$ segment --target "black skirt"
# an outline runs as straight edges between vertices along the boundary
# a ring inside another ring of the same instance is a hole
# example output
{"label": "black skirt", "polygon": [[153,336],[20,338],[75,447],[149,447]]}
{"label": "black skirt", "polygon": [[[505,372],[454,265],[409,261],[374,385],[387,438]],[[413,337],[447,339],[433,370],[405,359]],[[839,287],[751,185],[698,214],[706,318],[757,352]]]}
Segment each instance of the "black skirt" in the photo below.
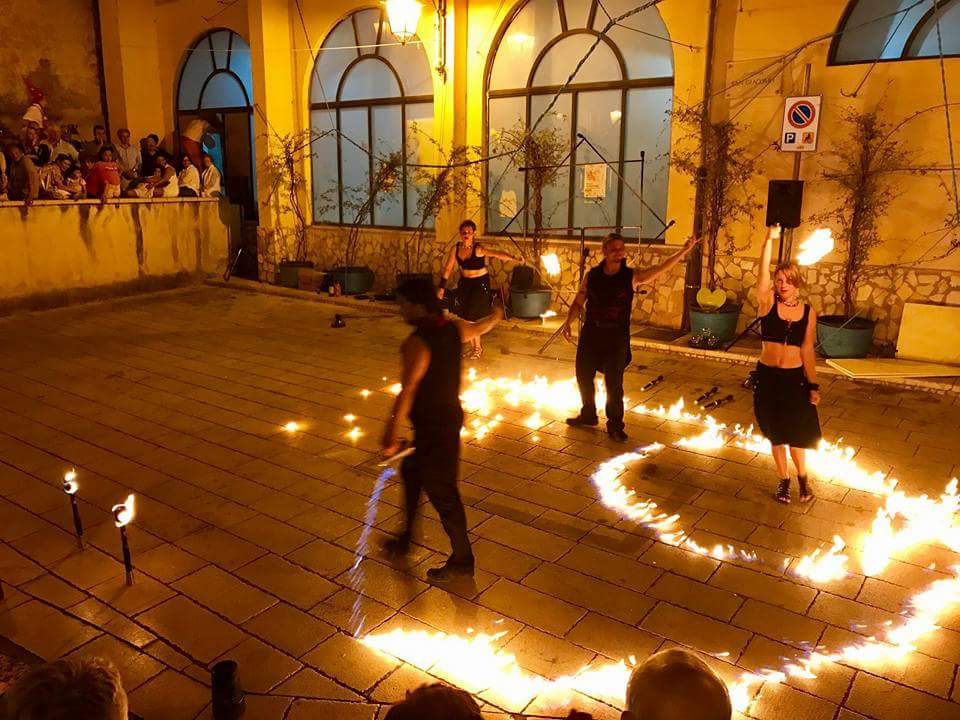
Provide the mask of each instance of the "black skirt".
{"label": "black skirt", "polygon": [[822,437],[817,409],[810,401],[806,378],[802,367],[785,369],[773,367],[758,363],[754,383],[754,408],[757,424],[761,432],[774,446],[783,445],[799,448],[815,449]]}
{"label": "black skirt", "polygon": [[456,314],[466,320],[473,321],[481,319],[490,315],[492,311],[492,303],[489,273],[481,276],[471,278],[461,276],[457,289]]}

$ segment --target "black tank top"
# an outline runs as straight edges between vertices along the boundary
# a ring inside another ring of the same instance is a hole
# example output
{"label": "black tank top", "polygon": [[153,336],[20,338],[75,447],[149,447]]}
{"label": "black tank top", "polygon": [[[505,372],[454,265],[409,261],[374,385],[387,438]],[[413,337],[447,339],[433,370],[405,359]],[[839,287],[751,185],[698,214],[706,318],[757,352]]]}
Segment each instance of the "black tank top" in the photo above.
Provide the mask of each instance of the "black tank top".
{"label": "black tank top", "polygon": [[587,281],[586,323],[598,327],[613,327],[629,329],[630,319],[634,294],[633,281],[633,271],[623,263],[618,273],[608,276],[604,271],[604,264],[602,263],[588,272]]}
{"label": "black tank top", "polygon": [[443,316],[431,316],[420,321],[413,334],[424,342],[430,351],[430,364],[416,391],[409,417],[415,428],[428,426],[453,424],[457,429],[462,425],[463,415],[459,397],[461,374],[461,339],[458,327]]}
{"label": "black tank top", "polygon": [[796,321],[788,321],[781,318],[778,313],[778,303],[775,295],[774,302],[769,312],[761,318],[761,339],[766,342],[771,342],[800,347],[806,334],[810,308],[810,304],[804,304],[804,310],[802,318]]}
{"label": "black tank top", "polygon": [[464,261],[460,256],[460,251],[462,243],[458,242],[456,246],[456,259],[460,269],[475,270],[485,269],[485,258],[476,255],[478,245],[475,241],[472,245],[472,251],[470,256]]}

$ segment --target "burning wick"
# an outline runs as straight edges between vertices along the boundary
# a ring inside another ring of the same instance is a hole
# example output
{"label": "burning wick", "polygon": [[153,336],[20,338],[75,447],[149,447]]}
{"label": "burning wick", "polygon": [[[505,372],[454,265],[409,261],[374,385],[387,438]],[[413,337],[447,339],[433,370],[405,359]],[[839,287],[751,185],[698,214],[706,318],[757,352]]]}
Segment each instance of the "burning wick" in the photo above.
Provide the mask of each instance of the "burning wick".
{"label": "burning wick", "polygon": [[822,228],[814,231],[811,236],[801,243],[799,252],[796,259],[798,264],[802,266],[807,266],[815,264],[834,249],[834,242],[831,229],[826,228]]}
{"label": "burning wick", "polygon": [[355,422],[356,418],[356,416],[352,414],[348,414],[343,417],[343,418],[346,422],[351,423],[351,424]]}
{"label": "burning wick", "polygon": [[362,431],[358,426],[354,426],[347,434],[347,435],[351,440],[355,441],[362,435]]}
{"label": "burning wick", "polygon": [[559,259],[557,253],[551,253],[549,254],[543,254],[541,257],[544,267],[548,275],[554,277],[561,275],[561,269]]}
{"label": "burning wick", "polygon": [[113,506],[112,511],[114,518],[116,527],[120,529],[121,544],[126,577],[126,585],[130,587],[133,583],[133,568],[132,559],[125,527],[133,520],[135,513],[135,496],[131,493],[123,503]]}
{"label": "burning wick", "polygon": [[284,430],[289,433],[296,433],[299,429],[299,424],[295,421],[288,421],[283,427]]}
{"label": "burning wick", "polygon": [[84,550],[83,535],[84,531],[76,494],[78,490],[77,474],[74,468],[64,474],[63,488],[64,492],[69,496],[71,503],[74,526],[77,538],[78,548]]}
{"label": "burning wick", "polygon": [[367,389],[364,389],[360,391],[361,396],[365,399],[368,398],[371,393],[371,391]]}

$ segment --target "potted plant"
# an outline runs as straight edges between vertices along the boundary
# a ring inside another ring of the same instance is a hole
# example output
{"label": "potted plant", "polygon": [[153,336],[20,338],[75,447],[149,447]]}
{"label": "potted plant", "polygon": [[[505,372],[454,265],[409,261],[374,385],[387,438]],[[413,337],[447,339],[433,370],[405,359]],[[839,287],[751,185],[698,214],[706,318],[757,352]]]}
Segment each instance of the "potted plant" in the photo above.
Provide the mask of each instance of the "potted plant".
{"label": "potted plant", "polygon": [[374,285],[374,271],[366,265],[358,265],[359,243],[362,229],[368,222],[374,210],[390,194],[396,190],[400,179],[403,162],[402,154],[398,151],[377,160],[376,168],[368,187],[350,188],[349,198],[344,204],[353,212],[353,218],[347,232],[342,264],[330,270],[331,280],[340,284],[343,294],[350,295],[365,293]]}
{"label": "potted plant", "polygon": [[[273,206],[277,221],[272,235],[277,248],[276,256],[280,258],[279,267],[279,282],[283,287],[299,288],[301,270],[313,270],[314,264],[307,259],[306,218],[301,199],[305,196],[306,181],[301,169],[306,159],[311,156],[313,143],[327,133],[318,133],[309,129],[300,132],[284,135],[277,135],[267,140],[275,151],[269,153],[262,166],[269,183],[267,202]],[[316,202],[329,204],[329,194],[321,194]]]}
{"label": "potted plant", "polygon": [[842,269],[842,292],[843,314],[818,316],[817,335],[821,353],[826,357],[839,358],[865,357],[871,347],[876,321],[862,316],[856,308],[858,286],[865,275],[871,250],[881,243],[878,225],[896,196],[893,173],[904,170],[908,163],[908,153],[895,135],[895,129],[882,120],[879,106],[870,110],[860,111],[848,110],[841,115],[841,121],[847,130],[847,136],[828,157],[828,164],[822,172],[823,179],[838,186],[835,204],[814,220],[828,222],[837,228],[836,237],[845,257]]}
{"label": "potted plant", "polygon": [[731,341],[735,336],[740,310],[739,297],[731,290],[722,288],[718,281],[717,263],[720,256],[732,256],[735,251],[747,249],[748,245],[738,246],[730,230],[731,224],[742,219],[749,219],[760,206],[750,192],[748,182],[757,170],[757,157],[749,152],[741,140],[742,127],[735,120],[705,121],[697,108],[688,107],[674,111],[674,118],[682,133],[672,157],[673,167],[689,176],[701,195],[702,221],[706,259],[706,287],[702,285],[689,309],[690,330],[694,338],[715,338],[715,345]]}
{"label": "potted plant", "polygon": [[568,171],[568,166],[563,163],[569,152],[569,136],[556,127],[548,127],[530,132],[522,124],[511,129],[502,131],[494,152],[512,152],[512,163],[525,168],[528,198],[527,215],[534,222],[529,237],[530,256],[533,260],[525,272],[533,272],[533,284],[529,287],[511,287],[511,310],[514,316],[525,319],[538,318],[549,308],[552,296],[551,288],[545,283],[539,268],[544,242],[543,230],[545,223],[544,190],[556,182],[562,172]]}

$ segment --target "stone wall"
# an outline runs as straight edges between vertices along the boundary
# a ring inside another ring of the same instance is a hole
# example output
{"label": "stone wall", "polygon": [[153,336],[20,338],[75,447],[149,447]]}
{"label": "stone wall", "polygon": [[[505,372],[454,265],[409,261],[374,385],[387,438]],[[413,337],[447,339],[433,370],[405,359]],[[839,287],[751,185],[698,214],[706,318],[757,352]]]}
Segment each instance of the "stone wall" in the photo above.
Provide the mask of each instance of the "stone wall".
{"label": "stone wall", "polygon": [[[856,305],[862,316],[878,321],[873,341],[878,344],[896,341],[905,302],[960,305],[960,272],[912,267],[871,267],[867,272],[858,290]],[[843,266],[839,263],[819,263],[803,270],[806,287],[803,291],[804,298],[821,314],[843,314],[842,295]],[[759,258],[721,258],[718,264],[718,275],[720,286],[734,293],[743,304],[740,320],[741,330],[757,315],[756,299],[752,289],[756,283]]]}
{"label": "stone wall", "polygon": [[[433,234],[426,236],[420,249],[421,262],[407,262],[408,255],[412,258],[418,254],[410,232],[371,229],[362,232],[357,249],[355,263],[369,266],[375,273],[375,291],[392,290],[398,272],[431,272],[437,280],[452,243],[440,243]],[[663,327],[680,328],[683,303],[684,266],[682,262],[639,298],[634,307],[634,318],[637,322]],[[579,277],[579,243],[570,241],[558,241],[546,244],[545,253],[555,252],[560,259],[561,273],[558,278],[547,278],[554,290],[552,309],[561,314],[576,291]],[[317,270],[326,270],[344,263],[346,230],[335,226],[314,225],[308,229],[308,260],[314,261]],[[276,283],[277,258],[268,238],[260,234],[260,279]],[[640,265],[654,265],[676,250],[676,246],[644,245],[640,251]],[[495,286],[507,286],[512,265],[491,259],[488,264]],[[509,239],[500,237],[480,238],[484,244],[514,255],[518,255],[518,249]],[[598,242],[589,242],[586,248],[591,252],[584,266],[588,269],[600,262],[600,247]],[[635,264],[636,247],[631,245],[631,264]]]}
{"label": "stone wall", "polygon": [[28,207],[20,203],[0,203],[0,220],[4,272],[0,274],[0,310],[21,307],[42,307],[136,290],[157,288],[175,279],[224,271],[232,232],[236,232],[239,220],[233,206],[210,199],[172,199],[168,200],[116,200],[104,205],[97,201],[39,201]]}

